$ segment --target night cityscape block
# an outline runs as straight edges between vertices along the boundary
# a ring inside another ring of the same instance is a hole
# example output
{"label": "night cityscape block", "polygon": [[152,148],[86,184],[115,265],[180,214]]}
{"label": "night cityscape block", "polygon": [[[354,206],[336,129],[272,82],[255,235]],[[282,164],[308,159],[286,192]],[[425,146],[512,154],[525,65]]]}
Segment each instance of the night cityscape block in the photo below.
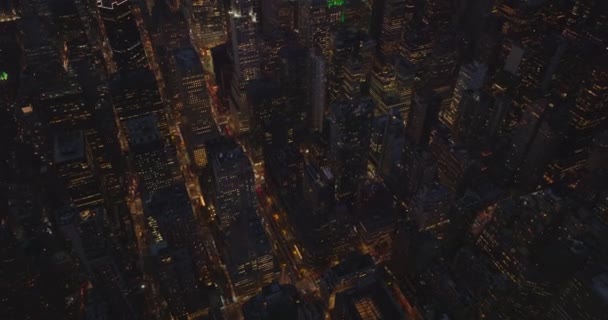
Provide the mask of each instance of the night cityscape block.
{"label": "night cityscape block", "polygon": [[608,1],[597,0],[0,0],[0,319],[174,320],[603,320],[608,313]]}

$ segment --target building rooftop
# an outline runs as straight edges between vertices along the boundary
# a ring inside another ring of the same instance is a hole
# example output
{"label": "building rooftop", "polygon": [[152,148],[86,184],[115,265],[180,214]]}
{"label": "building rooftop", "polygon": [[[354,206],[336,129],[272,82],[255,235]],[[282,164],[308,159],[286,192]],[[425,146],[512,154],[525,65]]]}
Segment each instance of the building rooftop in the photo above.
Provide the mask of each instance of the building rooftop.
{"label": "building rooftop", "polygon": [[82,131],[73,131],[55,135],[54,140],[54,162],[57,164],[77,160],[85,160],[85,144],[84,135]]}
{"label": "building rooftop", "polygon": [[236,220],[230,229],[227,242],[229,247],[230,256],[233,263],[237,265],[251,261],[259,257],[272,253],[272,249],[259,218],[253,208],[251,211],[242,213],[236,217]]}
{"label": "building rooftop", "polygon": [[135,149],[144,146],[159,142],[161,138],[157,125],[157,118],[153,115],[148,115],[126,120],[124,123],[127,138],[131,147]]}
{"label": "building rooftop", "polygon": [[374,275],[369,275],[359,280],[358,284],[352,288],[336,294],[335,302],[335,306],[332,312],[333,319],[350,319],[365,320],[396,319],[407,319],[403,308],[400,306],[388,287]]}
{"label": "building rooftop", "polygon": [[183,76],[187,74],[196,73],[203,74],[203,70],[201,62],[195,50],[191,47],[184,47],[174,51],[174,55],[179,73]]}

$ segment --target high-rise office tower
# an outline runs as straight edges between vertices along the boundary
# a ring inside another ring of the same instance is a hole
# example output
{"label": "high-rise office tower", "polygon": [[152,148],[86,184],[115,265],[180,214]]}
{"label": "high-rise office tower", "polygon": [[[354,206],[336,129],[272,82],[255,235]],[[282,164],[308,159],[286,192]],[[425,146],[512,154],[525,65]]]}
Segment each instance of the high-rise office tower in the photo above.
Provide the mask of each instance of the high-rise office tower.
{"label": "high-rise office tower", "polygon": [[202,65],[196,52],[190,47],[174,50],[174,56],[176,64],[176,71],[178,90],[180,99],[183,104],[182,111],[183,116],[181,124],[186,142],[186,146],[188,150],[198,166],[203,164],[205,157],[205,146],[206,142],[216,137],[218,133],[213,118],[211,108],[211,98],[208,93]]}
{"label": "high-rise office tower", "polygon": [[452,9],[451,1],[442,0],[426,1],[415,1],[412,8],[408,8],[411,17],[404,31],[399,51],[401,55],[416,67],[416,74],[424,84],[436,87],[451,84],[454,69],[458,60],[458,50],[453,50],[459,43],[455,36],[455,32],[449,28],[451,20],[455,15]]}
{"label": "high-rise office tower", "polygon": [[424,3],[418,2],[415,4],[419,7],[413,10],[422,10],[423,17],[423,21],[431,27],[435,35],[439,36],[441,32],[445,32],[450,26],[450,24],[455,18],[454,12],[455,6],[454,2],[449,0],[432,0]]}
{"label": "high-rise office tower", "polygon": [[[107,218],[111,226],[115,230],[119,229],[123,232],[121,219],[124,218],[127,208],[125,202],[126,189],[124,180],[120,179],[124,172],[115,159],[120,152],[120,148],[117,136],[115,123],[113,121],[113,128],[107,128],[108,132],[104,132],[103,127],[110,125],[106,122],[100,120],[94,128],[85,131],[85,137],[87,144],[87,153],[89,153],[91,158],[91,163],[95,171],[95,176],[104,197],[105,207],[107,211]],[[96,119],[101,119],[101,117],[96,117]],[[108,134],[113,133],[113,135]]]}
{"label": "high-rise office tower", "polygon": [[[123,320],[137,318],[140,310],[136,308],[137,304],[131,296],[126,293],[130,290],[124,275],[120,270],[112,258],[105,256],[91,262],[91,268],[94,276],[91,287],[98,288],[97,296],[91,292],[92,288],[88,290],[87,295],[94,297],[87,306],[87,309],[96,310],[86,314],[88,314],[99,311],[105,316]],[[113,310],[106,313],[104,305],[109,305],[108,309]]]}
{"label": "high-rise office tower", "polygon": [[468,90],[462,96],[453,128],[453,132],[455,140],[469,144],[478,141],[483,140],[483,135],[489,114],[487,113],[490,102],[489,97],[483,92]]}
{"label": "high-rise office tower", "polygon": [[323,123],[326,107],[327,85],[327,77],[326,73],[327,69],[327,63],[325,58],[319,53],[310,52],[309,57],[310,65],[310,76],[308,80],[310,81],[309,91],[310,107],[310,126],[313,131],[321,132],[323,128]]}
{"label": "high-rise office tower", "polygon": [[295,16],[297,4],[297,1],[281,0],[262,0],[262,29],[265,34],[269,34],[276,30],[292,31],[295,26]]}
{"label": "high-rise office tower", "polygon": [[335,202],[334,192],[335,194],[334,178],[331,172],[330,168],[325,167],[323,168],[310,164],[304,168],[303,183],[304,198],[311,208],[314,213],[319,212],[323,217],[332,209]]}
{"label": "high-rise office tower", "polygon": [[407,314],[403,306],[396,302],[397,293],[390,288],[390,283],[383,280],[380,275],[368,274],[362,273],[355,285],[348,287],[344,290],[339,290],[335,294],[335,307],[330,311],[332,319],[372,319],[375,317],[382,319],[408,319]]}
{"label": "high-rise office tower", "polygon": [[418,83],[419,78],[415,77],[417,71],[415,65],[400,55],[395,64],[395,89],[400,101],[404,104],[401,105],[401,115],[407,122],[412,104],[412,95]]}
{"label": "high-rise office tower", "polygon": [[430,151],[420,149],[408,143],[406,143],[404,150],[404,169],[405,185],[403,185],[401,190],[406,198],[412,198],[418,191],[431,186],[436,181],[437,173],[437,161]]}
{"label": "high-rise office tower", "polygon": [[78,83],[75,75],[72,70],[68,70],[61,79],[58,79],[57,88],[47,86],[45,91],[41,94],[39,102],[33,105],[42,108],[47,114],[50,125],[55,128],[71,128],[76,127],[85,128],[88,120],[91,120],[91,111],[85,105],[82,93],[82,89]]}
{"label": "high-rise office tower", "polygon": [[486,128],[488,135],[491,140],[508,131],[509,125],[508,116],[514,105],[513,91],[515,82],[513,77],[509,72],[501,71],[495,75],[493,80],[487,91],[490,96],[491,102],[488,112],[489,113]]}
{"label": "high-rise office tower", "polygon": [[163,239],[168,243],[169,247],[178,249],[185,248],[192,254],[199,249],[200,239],[189,195],[183,183],[176,183],[157,190],[146,202],[144,212],[149,223],[154,220]]}
{"label": "high-rise office tower", "polygon": [[265,154],[265,169],[266,175],[273,184],[273,186],[278,192],[283,202],[288,204],[289,208],[294,208],[302,196],[302,183],[304,160],[302,156],[295,147],[288,146],[280,149],[273,150]]}
{"label": "high-rise office tower", "polygon": [[230,110],[234,121],[233,125],[241,132],[247,132],[250,128],[250,122],[251,112],[247,108],[246,101],[246,87],[249,82],[260,77],[261,71],[259,45],[258,37],[256,33],[257,29],[257,18],[253,10],[253,6],[252,1],[236,1],[233,5],[232,9],[229,14],[231,33],[231,49],[234,71],[232,78],[230,98],[229,100]]}
{"label": "high-rise office tower", "polygon": [[402,158],[403,158],[405,141],[405,125],[406,123],[399,112],[393,112],[389,118],[385,133],[384,132],[382,154],[379,165],[380,173],[387,179],[398,177],[398,173],[402,171],[403,167]]}
{"label": "high-rise office tower", "polygon": [[330,46],[328,78],[328,102],[332,104],[347,99],[354,99],[360,96],[366,89],[367,78],[372,66],[372,59],[374,43],[366,32],[352,28],[341,28],[331,35]]}
{"label": "high-rise office tower", "polygon": [[165,139],[159,130],[157,118],[153,115],[145,115],[138,117],[129,119],[123,122],[123,125],[133,160],[133,165],[140,181],[141,190],[146,194],[151,194],[159,190],[166,188],[174,183],[180,176],[174,162],[175,156],[170,154],[171,149],[167,147]]}
{"label": "high-rise office tower", "polygon": [[[146,69],[140,69],[114,76],[110,83],[110,90],[112,101],[116,115],[120,121],[143,115],[152,114],[158,115],[160,120],[160,115],[164,115],[164,110],[159,90],[153,72]],[[166,129],[166,123],[158,123],[161,131]]]}
{"label": "high-rise office tower", "polygon": [[525,48],[519,65],[517,71],[521,78],[522,85],[529,90],[538,90],[544,93],[548,91],[558,69],[566,67],[564,59],[566,50],[568,45],[567,41],[563,38],[558,36],[548,36],[541,39],[529,42]]}
{"label": "high-rise office tower", "polygon": [[534,4],[535,1],[524,2],[518,1],[501,1],[495,4],[494,9],[498,16],[504,19],[504,23],[502,27],[502,33],[512,38],[519,38],[528,39],[537,34],[538,30],[536,29],[539,25],[541,19],[536,19],[535,15],[538,11],[539,7]]}
{"label": "high-rise office tower", "polygon": [[298,8],[298,29],[303,42],[306,47],[319,50],[327,57],[329,53],[330,43],[330,37],[332,29],[340,25],[345,19],[345,12],[347,4],[344,0],[305,0],[299,1]]}
{"label": "high-rise office tower", "polygon": [[528,96],[526,96],[524,113],[514,129],[512,133],[511,142],[511,149],[505,160],[505,165],[510,172],[514,173],[516,178],[519,177],[518,171],[520,171],[522,164],[530,151],[530,148],[538,133],[538,131],[546,117],[546,110],[553,104],[548,99],[544,98],[535,99],[534,101],[530,101]]}
{"label": "high-rise office tower", "polygon": [[384,135],[390,118],[388,114],[379,114],[375,113],[374,116],[370,137],[370,159],[373,164],[377,167],[380,163],[383,150]]}
{"label": "high-rise office tower", "polygon": [[282,285],[277,283],[273,283],[262,288],[261,292],[245,302],[242,307],[243,315],[246,320],[258,320],[266,318],[269,314],[271,319],[276,318],[272,315],[277,315],[277,317],[285,317],[290,319],[307,320],[318,320],[323,318],[323,311],[320,305],[315,303],[315,301],[305,301],[294,285]]}
{"label": "high-rise office tower", "polygon": [[248,88],[247,97],[247,102],[252,113],[252,128],[256,132],[263,146],[264,152],[270,148],[279,148],[287,145],[293,143],[293,130],[291,124],[293,121],[289,117],[286,108],[286,100],[285,96],[281,91],[279,84],[268,80],[258,80],[251,83]]}
{"label": "high-rise office tower", "polygon": [[[42,93],[41,91],[48,91],[58,89],[66,89],[61,86],[53,83],[58,80],[67,73],[67,68],[65,56],[61,54],[61,49],[58,44],[54,40],[48,21],[36,16],[32,16],[21,20],[21,31],[16,35],[18,44],[21,49],[21,62],[22,74],[19,78],[23,89],[19,91],[30,99],[34,96]],[[12,74],[13,78],[17,78],[16,74]],[[34,74],[38,75],[35,77],[31,76]],[[7,74],[6,77],[12,76]]]}
{"label": "high-rise office tower", "polygon": [[[172,4],[163,0],[156,4],[148,20],[149,30],[153,46],[159,50],[170,52],[171,49],[176,49],[190,45],[190,30],[182,13],[172,6]],[[157,60],[162,63],[164,59],[160,54]]]}
{"label": "high-rise office tower", "polygon": [[153,240],[149,245],[155,263],[151,265],[160,286],[160,293],[167,302],[169,311],[176,317],[180,318],[187,314],[194,314],[202,308],[202,298],[199,283],[199,274],[195,271],[196,259],[202,246],[189,195],[183,182],[157,190],[146,203],[144,209],[147,225],[147,230]]}
{"label": "high-rise office tower", "polygon": [[442,110],[441,115],[441,119],[448,127],[452,128],[455,124],[460,104],[465,91],[470,90],[477,91],[482,88],[488,68],[485,64],[474,61],[471,63],[463,65],[460,69],[458,77],[453,93],[452,102],[446,110]]}
{"label": "high-rise office tower", "polygon": [[431,90],[423,89],[414,94],[412,105],[412,109],[409,116],[407,124],[407,135],[410,142],[416,146],[427,146],[428,144],[432,127],[437,122],[439,109],[440,105],[440,101],[436,93]]}
{"label": "high-rise office tower", "polygon": [[[145,155],[140,156],[142,161],[151,161],[150,165],[160,168],[169,167],[169,175],[175,178],[179,176],[179,166],[176,166],[177,162],[175,149],[169,142],[171,138],[167,118],[154,75],[150,70],[142,69],[122,73],[114,77],[110,84],[110,91],[115,113],[122,128],[120,137],[123,147],[129,147],[138,141],[144,142],[149,139],[153,146],[155,156],[147,160]],[[163,169],[159,169],[160,174],[166,179]],[[155,184],[154,178],[150,177],[151,183]],[[168,180],[164,182],[158,182],[164,186]],[[152,150],[145,147],[146,152]]]}
{"label": "high-rise office tower", "polygon": [[411,215],[417,226],[421,230],[428,231],[441,237],[441,232],[438,227],[449,222],[447,214],[450,208],[452,201],[452,195],[446,187],[440,184],[426,188],[418,190],[418,191],[411,200]]}
{"label": "high-rise office tower", "polygon": [[540,125],[536,134],[530,144],[529,151],[523,160],[517,181],[524,189],[535,189],[538,185],[545,171],[547,163],[552,159],[558,146],[559,140],[558,133],[553,129],[548,121],[543,121]]}
{"label": "high-rise office tower", "polygon": [[193,34],[196,47],[203,48],[209,49],[223,43],[227,40],[227,28],[223,1],[217,0],[194,0],[192,3],[191,17]]}
{"label": "high-rise office tower", "polygon": [[104,201],[91,161],[93,161],[88,156],[85,137],[82,131],[72,131],[56,135],[54,139],[53,150],[54,166],[58,177],[67,190],[68,201],[78,210],[89,210],[103,205]]}
{"label": "high-rise office tower", "polygon": [[249,151],[250,158],[254,166],[261,168],[264,164],[263,162],[268,151],[286,146],[293,143],[293,125],[294,121],[290,117],[286,108],[286,98],[279,84],[273,81],[267,80],[255,80],[248,85],[247,92],[247,106],[251,113],[251,139],[248,139],[246,147]]}
{"label": "high-rise office tower", "polygon": [[115,1],[109,0],[101,0],[97,2],[99,13],[103,22],[104,32],[112,52],[112,61],[115,65],[116,71],[130,70],[140,68],[146,68],[148,64],[138,27],[136,23],[130,2],[126,0]]}
{"label": "high-rise office tower", "polygon": [[368,159],[370,144],[370,139],[373,109],[373,103],[369,97],[349,101],[336,103],[332,107],[330,118],[330,157],[333,164],[334,164],[333,171],[336,178],[336,200],[344,202],[348,204],[354,204],[359,198],[360,191],[367,168]]}
{"label": "high-rise office tower", "polygon": [[290,222],[294,227],[298,240],[302,242],[302,255],[311,261],[325,263],[341,251],[348,250],[348,235],[352,221],[347,216],[336,210],[336,178],[329,167],[321,167],[311,164],[305,167],[303,181],[304,197],[305,201],[301,202],[302,206],[300,211],[295,215],[290,216]]}
{"label": "high-rise office tower", "polygon": [[235,295],[238,297],[249,297],[259,292],[261,288],[271,283],[275,278],[277,271],[277,267],[273,253],[272,247],[266,235],[255,209],[250,208],[237,217],[233,224],[227,232],[227,237],[226,241],[227,245],[224,255],[228,271],[233,283]]}
{"label": "high-rise office tower", "polygon": [[458,70],[459,52],[453,48],[459,43],[457,38],[449,35],[445,35],[433,43],[433,48],[428,57],[428,60],[423,65],[422,78],[422,82],[435,87],[451,87],[453,84],[453,80]]}
{"label": "high-rise office tower", "polygon": [[221,148],[213,155],[212,163],[215,191],[215,203],[217,218],[222,228],[226,228],[230,226],[241,213],[254,207],[255,202],[254,183],[254,174],[251,164],[240,147],[232,146],[233,147]]}
{"label": "high-rise office tower", "polygon": [[437,134],[435,130],[431,143],[430,148],[437,160],[438,168],[437,172],[439,182],[450,189],[456,196],[460,196],[466,187],[471,181],[479,167],[478,162],[476,157],[467,151],[464,147],[456,145],[450,140]]}
{"label": "high-rise office tower", "polygon": [[279,82],[286,93],[288,113],[293,120],[297,121],[298,128],[308,124],[311,116],[310,107],[311,100],[310,93],[311,79],[312,73],[310,69],[309,53],[301,46],[297,44],[293,44],[286,47],[280,51],[279,72],[278,78]]}
{"label": "high-rise office tower", "polygon": [[407,0],[377,0],[373,1],[372,14],[372,21],[370,25],[370,35],[377,41],[380,53],[385,56],[390,56],[396,54],[399,49],[399,43],[401,40],[401,36],[407,23],[412,19],[414,7],[413,1]]}
{"label": "high-rise office tower", "polygon": [[567,106],[568,122],[563,133],[565,139],[565,143],[572,144],[573,148],[565,150],[562,147],[558,152],[560,160],[556,161],[553,165],[561,175],[569,176],[574,174],[580,170],[583,166],[588,153],[588,149],[594,136],[602,127],[602,123],[605,123],[608,118],[608,107],[605,102],[608,97],[608,73],[605,68],[597,66],[592,66],[589,68],[590,76],[579,83],[580,88],[576,92],[572,102]]}
{"label": "high-rise office tower", "polygon": [[429,34],[429,30],[428,26],[412,23],[406,27],[399,48],[399,54],[408,62],[420,67],[431,51],[432,47],[432,39]]}
{"label": "high-rise office tower", "polygon": [[281,50],[295,43],[294,39],[295,34],[279,29],[277,29],[272,32],[263,34],[260,40],[260,44],[261,56],[265,58],[261,62],[261,67],[264,78],[275,78],[278,76],[281,57]]}
{"label": "high-rise office tower", "polygon": [[204,299],[198,284],[197,274],[193,270],[194,264],[191,257],[185,249],[177,249],[169,248],[164,250],[156,257],[154,267],[155,275],[158,279],[160,292],[165,300],[172,316],[178,319],[182,319],[187,318],[189,314],[194,314],[201,309]]}
{"label": "high-rise office tower", "polygon": [[383,114],[392,114],[395,110],[403,115],[407,115],[409,108],[409,102],[405,100],[410,98],[411,92],[406,92],[413,89],[406,87],[410,84],[404,83],[408,80],[400,79],[401,83],[397,83],[397,74],[395,65],[379,59],[377,59],[374,63],[370,78],[370,94],[376,106],[376,113]]}
{"label": "high-rise office tower", "polygon": [[78,11],[78,8],[75,2],[59,0],[52,2],[51,8],[61,34],[62,39],[65,41],[66,47],[68,52],[67,55],[70,62],[81,60],[92,55],[92,51],[83,21]]}

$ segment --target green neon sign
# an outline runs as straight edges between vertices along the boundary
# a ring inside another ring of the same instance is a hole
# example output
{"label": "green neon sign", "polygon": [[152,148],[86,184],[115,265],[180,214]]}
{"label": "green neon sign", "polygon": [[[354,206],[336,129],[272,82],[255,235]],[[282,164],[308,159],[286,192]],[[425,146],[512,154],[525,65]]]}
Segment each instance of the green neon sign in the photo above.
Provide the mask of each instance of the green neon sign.
{"label": "green neon sign", "polygon": [[342,24],[343,23],[345,22],[345,14],[343,10],[341,13],[341,20],[340,18]]}
{"label": "green neon sign", "polygon": [[4,72],[0,72],[0,81],[4,81],[8,80],[8,73]]}
{"label": "green neon sign", "polygon": [[345,1],[346,0],[327,0],[327,1],[328,8],[337,7],[335,6],[340,6],[344,5]]}

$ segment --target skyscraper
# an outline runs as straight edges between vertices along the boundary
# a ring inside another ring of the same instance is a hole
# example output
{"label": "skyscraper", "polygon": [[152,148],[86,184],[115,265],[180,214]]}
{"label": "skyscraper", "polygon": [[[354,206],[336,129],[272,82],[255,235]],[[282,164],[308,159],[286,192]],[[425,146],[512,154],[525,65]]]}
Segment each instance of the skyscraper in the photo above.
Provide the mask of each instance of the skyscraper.
{"label": "skyscraper", "polygon": [[414,5],[412,0],[377,0],[373,1],[372,14],[372,21],[370,25],[370,33],[378,44],[380,53],[385,56],[390,56],[396,54],[399,49],[399,43],[405,27],[409,21],[413,16]]}
{"label": "skyscraper", "polygon": [[[408,80],[402,79],[398,80],[402,83],[398,83],[397,74],[397,66],[381,59],[377,59],[373,66],[370,78],[370,94],[376,106],[375,112],[381,114],[392,114],[395,110],[403,116],[407,116],[411,102],[406,100],[411,98],[411,92],[412,88],[406,88],[414,84],[404,83]],[[405,75],[399,75],[402,77]]]}
{"label": "skyscraper", "polygon": [[328,79],[328,102],[332,104],[347,99],[354,99],[362,95],[366,89],[366,83],[368,75],[372,67],[372,59],[374,43],[366,32],[352,28],[341,28],[331,35],[330,44]]}
{"label": "skyscraper", "polygon": [[189,255],[193,256],[200,247],[199,230],[198,230],[189,196],[184,183],[177,183],[159,189],[146,201],[145,205],[144,212],[148,221],[155,221],[159,231],[169,247],[177,250],[186,249]]}
{"label": "skyscraper", "polygon": [[290,31],[294,29],[295,25],[295,16],[297,4],[297,1],[283,0],[262,0],[262,15],[263,19],[262,24],[264,34],[268,34],[275,30],[279,30]]}
{"label": "skyscraper", "polygon": [[463,96],[466,90],[471,90],[475,91],[480,90],[483,85],[488,68],[485,64],[476,61],[463,65],[460,69],[457,81],[453,92],[452,101],[448,109],[441,112],[441,120],[449,127],[453,127],[455,124],[460,104]]}
{"label": "skyscraper", "polygon": [[305,124],[309,123],[311,115],[310,108],[312,97],[309,95],[312,83],[310,82],[313,75],[310,69],[311,65],[309,53],[300,45],[295,44],[288,45],[280,51],[279,74],[279,82],[286,93],[288,113],[291,117],[299,122],[300,127]]}
{"label": "skyscraper", "polygon": [[304,0],[299,2],[298,7],[298,30],[302,38],[302,42],[309,48],[319,50],[327,57],[329,53],[330,43],[330,36],[333,29],[341,23],[345,17],[344,13],[347,5],[344,0]]}
{"label": "skyscraper", "polygon": [[320,54],[311,52],[309,58],[311,66],[310,71],[310,89],[309,96],[311,109],[310,125],[313,131],[320,132],[323,128],[323,119],[325,114],[326,108],[327,84],[327,76],[326,78],[327,64],[325,58]]}
{"label": "skyscraper", "polygon": [[406,133],[410,142],[416,146],[424,146],[428,145],[431,130],[433,125],[437,123],[440,104],[440,101],[437,95],[433,90],[423,89],[418,91],[414,94],[411,111],[409,115]]}
{"label": "skyscraper", "polygon": [[534,140],[543,121],[547,115],[546,110],[553,105],[548,99],[542,98],[538,98],[533,101],[527,100],[530,98],[525,96],[526,109],[525,111],[512,133],[511,142],[511,148],[505,160],[505,167],[513,173],[515,177],[519,177],[519,171],[521,168],[522,163],[530,151],[530,147]]}
{"label": "skyscraper", "polygon": [[[200,284],[200,276],[195,268],[196,264],[195,260],[202,246],[190,199],[183,183],[168,186],[158,190],[146,202],[144,212],[146,216],[147,228],[154,242],[149,244],[150,250],[153,254],[151,268],[158,280],[160,293],[168,304],[168,309],[174,317],[181,318],[188,314],[194,314],[203,308],[203,300]],[[165,242],[159,246],[160,241]]]}
{"label": "skyscraper", "polygon": [[217,0],[196,0],[192,2],[191,20],[193,25],[193,31],[196,47],[210,49],[226,41],[227,37],[226,23],[224,5],[223,1]]}
{"label": "skyscraper", "polygon": [[237,128],[241,132],[247,132],[250,128],[250,122],[251,112],[247,107],[245,99],[246,93],[246,87],[249,82],[260,77],[261,73],[260,57],[258,37],[256,33],[257,29],[257,18],[253,10],[253,6],[252,1],[233,2],[232,10],[229,13],[231,32],[231,52],[233,61],[234,71],[232,78],[230,97],[229,101],[230,109],[233,119],[233,126]]}
{"label": "skyscraper", "polygon": [[[262,144],[261,145],[265,152],[270,148],[280,148],[293,143],[293,129],[292,125],[293,121],[289,116],[286,109],[286,100],[285,95],[281,90],[280,85],[274,82],[265,80],[258,80],[251,83],[248,88],[247,97],[247,102],[252,114],[252,126],[259,138],[257,142]],[[258,162],[256,158],[254,161]]]}
{"label": "skyscraper", "polygon": [[68,52],[67,54],[70,61],[78,61],[88,57],[92,56],[92,49],[89,43],[89,39],[82,19],[75,2],[58,0],[52,2],[52,10],[57,22],[58,27],[61,29],[61,33],[66,44]]}
{"label": "skyscraper", "polygon": [[76,209],[81,210],[92,209],[103,205],[104,201],[98,182],[96,180],[95,173],[91,161],[87,156],[86,143],[84,135],[82,131],[73,131],[55,135],[53,152],[55,169],[58,177],[67,187],[68,200]]}
{"label": "skyscraper", "polygon": [[228,231],[226,240],[227,246],[224,255],[228,271],[233,282],[235,294],[239,297],[249,297],[259,292],[261,288],[271,283],[274,279],[278,270],[275,261],[272,248],[266,235],[255,209],[251,208],[242,212],[236,219]]}
{"label": "skyscraper", "polygon": [[478,92],[470,90],[466,90],[461,99],[453,129],[453,133],[456,140],[465,142],[466,143],[472,143],[483,139],[483,135],[482,135],[488,115],[488,107],[490,103],[488,96],[483,92]]}
{"label": "skyscraper", "polygon": [[405,135],[405,122],[400,113],[394,112],[390,116],[383,139],[382,146],[382,154],[379,165],[380,173],[382,175],[388,180],[395,179],[403,168],[402,158],[404,153]]}
{"label": "skyscraper", "polygon": [[207,90],[205,77],[203,68],[199,58],[194,49],[187,47],[173,51],[176,64],[176,72],[179,97],[183,104],[181,124],[182,132],[189,152],[199,167],[203,164],[203,156],[206,152],[205,145],[208,141],[217,137],[218,133],[214,121],[211,108],[211,98]]}
{"label": "skyscraper", "polygon": [[130,70],[140,68],[146,68],[148,64],[139,31],[132,10],[130,2],[126,0],[115,1],[109,0],[99,0],[97,4],[104,28],[104,32],[112,52],[112,61],[115,65],[117,71]]}
{"label": "skyscraper", "polygon": [[148,20],[149,28],[149,33],[154,47],[159,54],[156,60],[162,62],[165,60],[160,54],[164,51],[170,56],[171,50],[176,49],[190,45],[190,30],[181,11],[178,10],[171,1],[159,1],[154,7]]}
{"label": "skyscraper", "polygon": [[323,318],[323,313],[319,304],[314,301],[303,301],[304,297],[300,294],[295,286],[289,285],[281,285],[276,282],[262,288],[261,292],[245,302],[243,305],[243,314],[246,320],[279,320],[282,318],[287,318],[297,320],[319,320]]}
{"label": "skyscraper", "polygon": [[212,166],[214,178],[216,215],[221,227],[226,228],[230,226],[241,213],[254,207],[255,202],[254,183],[254,177],[253,170],[249,161],[240,147],[232,146],[233,147],[221,148],[213,155],[212,162]]}
{"label": "skyscraper", "polygon": [[330,157],[333,164],[333,171],[336,178],[336,199],[347,204],[352,204],[358,201],[361,186],[367,170],[373,109],[373,104],[370,98],[362,98],[345,102],[340,102],[333,105],[330,117]]}
{"label": "skyscraper", "polygon": [[[110,82],[110,91],[115,112],[119,120],[123,121],[131,118],[149,114],[154,114],[158,116],[160,120],[161,116],[164,116],[164,108],[154,74],[149,70],[145,69],[141,69],[115,75]],[[159,126],[162,131],[166,130],[167,126],[166,121],[159,122]]]}
{"label": "skyscraper", "polygon": [[126,136],[129,144],[129,148],[132,154],[134,168],[140,180],[141,190],[146,194],[150,194],[167,187],[173,184],[179,177],[175,164],[172,160],[175,156],[171,157],[166,141],[159,129],[157,119],[154,115],[145,115],[143,116],[126,120],[123,124]]}

